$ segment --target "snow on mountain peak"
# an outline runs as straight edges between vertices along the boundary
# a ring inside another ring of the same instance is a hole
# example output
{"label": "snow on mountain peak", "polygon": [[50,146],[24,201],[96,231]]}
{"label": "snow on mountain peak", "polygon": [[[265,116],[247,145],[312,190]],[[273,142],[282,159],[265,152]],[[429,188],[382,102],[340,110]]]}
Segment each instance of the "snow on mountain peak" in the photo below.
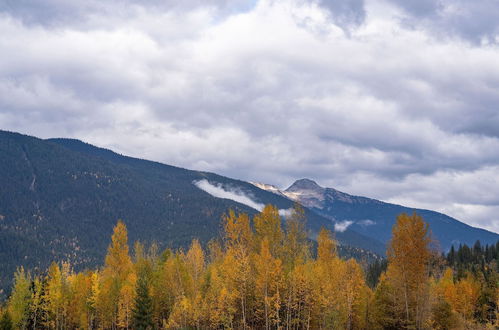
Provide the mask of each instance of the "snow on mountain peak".
{"label": "snow on mountain peak", "polygon": [[324,194],[326,189],[318,185],[315,181],[308,179],[302,179],[298,180],[286,190],[281,190],[277,187],[273,185],[253,182],[251,183],[261,189],[286,197],[294,201],[299,202],[305,206],[310,207],[319,208],[323,208],[325,198]]}

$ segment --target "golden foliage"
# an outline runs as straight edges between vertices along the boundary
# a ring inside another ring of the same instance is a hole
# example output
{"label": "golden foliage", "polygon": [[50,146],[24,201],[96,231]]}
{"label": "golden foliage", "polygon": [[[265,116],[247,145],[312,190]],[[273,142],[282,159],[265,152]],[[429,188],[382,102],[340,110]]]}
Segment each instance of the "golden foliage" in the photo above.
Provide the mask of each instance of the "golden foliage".
{"label": "golden foliage", "polygon": [[[26,328],[29,322],[34,328],[65,329],[133,329],[138,316],[136,306],[147,306],[145,314],[150,323],[151,318],[157,328],[174,329],[373,329],[445,329],[458,328],[464,325],[475,328],[474,318],[483,295],[483,282],[469,274],[456,281],[452,269],[430,273],[431,254],[428,227],[419,216],[402,214],[397,219],[388,251],[388,271],[382,275],[373,292],[366,284],[363,266],[353,259],[343,260],[338,256],[337,244],[329,230],[322,228],[317,236],[317,258],[312,257],[305,227],[304,211],[298,205],[286,220],[286,226],[283,231],[278,209],[269,205],[252,219],[248,216],[231,211],[223,219],[224,238],[219,241],[211,241],[205,250],[197,239],[193,240],[187,252],[167,250],[158,254],[155,244],[148,250],[140,243],[135,244],[133,262],[129,254],[127,228],[120,220],[114,229],[104,266],[101,270],[74,273],[68,263],[52,263],[45,278],[32,277],[21,268],[16,274],[14,288],[7,310],[17,328]],[[140,289],[146,286],[149,297],[146,304],[138,304],[141,293],[137,294],[138,281]],[[492,292],[490,297],[499,297],[498,293]]]}

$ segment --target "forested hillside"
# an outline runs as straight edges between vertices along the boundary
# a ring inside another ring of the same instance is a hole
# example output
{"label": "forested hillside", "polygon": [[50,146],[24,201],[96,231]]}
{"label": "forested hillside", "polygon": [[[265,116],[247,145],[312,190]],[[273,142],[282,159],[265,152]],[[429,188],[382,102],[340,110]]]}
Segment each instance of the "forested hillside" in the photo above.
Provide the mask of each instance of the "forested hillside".
{"label": "forested hillside", "polygon": [[[194,237],[205,243],[219,234],[221,216],[232,209],[254,215],[257,210],[229,199],[217,198],[198,188],[193,182],[204,179],[215,184],[226,187],[234,187],[251,196],[259,203],[272,203],[282,209],[293,208],[293,201],[257,188],[251,184],[210,173],[193,171],[149,161],[122,156],[108,150],[98,148],[77,140],[59,139],[49,141],[0,130],[0,291],[8,288],[16,267],[22,265],[28,270],[46,269],[52,260],[68,260],[76,270],[97,266],[102,263],[108,238],[117,219],[122,219],[127,225],[132,240],[156,241],[160,247],[187,247]],[[351,254],[362,254],[366,249],[382,255],[384,247],[382,243],[351,231],[336,234],[336,238],[344,245],[341,250]],[[321,226],[334,227],[330,221],[306,210],[310,237],[314,239]]]}
{"label": "forested hillside", "polygon": [[[154,244],[146,246],[136,241],[131,254],[126,226],[121,221],[115,226],[103,267],[76,273],[70,264],[54,262],[44,274],[32,274],[21,268],[16,272],[13,292],[2,312],[1,329],[19,328],[54,329],[80,328],[131,329],[346,329],[493,329],[497,324],[498,275],[496,247],[475,248],[471,258],[461,258],[450,254],[445,258],[432,248],[428,225],[417,214],[398,216],[387,252],[388,258],[387,268],[375,286],[369,287],[363,268],[356,260],[338,258],[336,242],[327,229],[319,232],[317,248],[312,249],[306,235],[303,211],[297,208],[282,227],[277,207],[269,206],[252,218],[245,214],[231,212],[223,219],[221,240],[212,240],[204,249],[196,238],[187,250],[161,250]],[[464,265],[482,265],[479,271]],[[463,247],[456,253],[460,256],[467,255]]]}

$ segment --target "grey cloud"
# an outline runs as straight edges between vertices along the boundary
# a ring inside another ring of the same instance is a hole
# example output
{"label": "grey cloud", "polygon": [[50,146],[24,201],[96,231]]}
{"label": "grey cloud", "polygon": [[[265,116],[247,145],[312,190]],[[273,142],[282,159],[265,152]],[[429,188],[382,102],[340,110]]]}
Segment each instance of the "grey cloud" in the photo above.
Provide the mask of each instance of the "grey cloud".
{"label": "grey cloud", "polygon": [[336,24],[347,30],[351,28],[356,27],[363,23],[365,19],[366,14],[364,6],[364,0],[318,0],[319,5],[327,9],[332,18]]}
{"label": "grey cloud", "polygon": [[477,1],[457,0],[442,0],[438,1],[426,0],[388,0],[403,9],[408,16],[406,22],[410,25],[417,27],[424,27],[437,34],[444,36],[457,36],[465,39],[475,44],[480,44],[485,38],[488,43],[498,43],[499,23],[497,18],[499,15],[499,7],[496,0],[481,0]]}
{"label": "grey cloud", "polygon": [[[139,9],[116,13],[87,8],[79,3],[47,3],[61,10],[80,12],[94,22],[105,22],[105,28],[81,29],[68,23],[64,29],[21,23],[15,10],[27,10],[30,15],[40,15],[40,8],[29,11],[25,1],[0,18],[0,127],[44,137],[74,137],[127,154],[195,169],[208,170],[238,178],[272,183],[284,186],[301,177],[311,177],[348,192],[408,203],[412,206],[427,205],[440,210],[445,208],[460,220],[461,209],[467,221],[486,218],[499,203],[494,185],[479,184],[489,176],[499,176],[495,168],[499,162],[498,105],[499,65],[497,48],[466,45],[453,39],[435,39],[430,31],[410,29],[395,18],[369,16],[362,2],[322,2],[321,7],[357,26],[346,36],[337,29],[335,19],[323,21],[323,10],[315,4],[292,1],[284,7],[280,2],[262,1],[250,11],[221,18],[215,10],[205,10],[160,8],[154,11],[140,3]],[[319,35],[296,23],[296,18],[310,20],[326,33]],[[431,9],[410,9],[416,15],[429,18]],[[124,8],[119,5],[109,1],[109,9]],[[391,28],[379,30],[379,20]],[[52,22],[57,21],[52,14],[44,14]],[[297,5],[291,14],[285,9]],[[462,185],[476,188],[462,191]]]}
{"label": "grey cloud", "polygon": [[167,0],[109,0],[105,1],[93,0],[74,0],[70,1],[62,0],[5,0],[0,3],[0,12],[21,19],[25,24],[32,25],[41,25],[49,27],[80,26],[85,26],[85,22],[98,15],[121,16],[126,17],[132,15],[133,11],[139,8],[143,8],[155,11],[183,11],[203,7],[215,8],[223,13],[228,13],[249,10],[254,4],[254,0],[185,0],[181,1]]}
{"label": "grey cloud", "polygon": [[417,17],[428,17],[435,16],[438,12],[438,11],[442,9],[442,2],[439,0],[389,0],[399,6],[409,13]]}

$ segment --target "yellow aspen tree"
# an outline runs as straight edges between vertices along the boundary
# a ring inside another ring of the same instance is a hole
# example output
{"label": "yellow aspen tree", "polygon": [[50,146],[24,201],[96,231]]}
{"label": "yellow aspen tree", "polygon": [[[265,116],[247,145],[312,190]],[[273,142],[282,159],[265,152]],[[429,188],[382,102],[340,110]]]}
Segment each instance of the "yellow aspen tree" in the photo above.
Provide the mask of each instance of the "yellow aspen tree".
{"label": "yellow aspen tree", "polygon": [[105,258],[105,267],[102,275],[103,277],[108,276],[116,279],[123,282],[128,276],[132,269],[132,262],[129,254],[128,237],[126,226],[121,220],[119,220],[113,231],[112,240]]}
{"label": "yellow aspen tree", "polygon": [[122,285],[120,290],[118,302],[118,326],[123,329],[130,329],[132,324],[132,310],[134,306],[135,298],[135,289],[137,278],[135,272],[130,272],[127,278]]}
{"label": "yellow aspen tree", "polygon": [[450,268],[446,268],[442,276],[438,282],[436,289],[436,294],[443,297],[454,309],[457,304],[457,295],[456,288],[453,277],[453,270]]}
{"label": "yellow aspen tree", "polygon": [[107,254],[105,260],[105,265],[101,274],[101,285],[97,303],[97,308],[101,323],[100,325],[105,328],[111,328],[116,326],[118,321],[118,305],[120,298],[121,288],[129,276],[133,271],[133,265],[129,253],[128,238],[126,226],[120,219],[114,228]]}
{"label": "yellow aspen tree", "polygon": [[321,329],[328,328],[334,328],[341,324],[341,317],[345,315],[340,315],[341,309],[340,281],[345,275],[345,263],[338,258],[336,252],[336,242],[332,239],[330,231],[322,228],[317,238],[318,243],[317,254],[317,259],[314,266],[316,275],[314,279],[313,289],[314,295],[314,307],[312,317],[315,326]]}
{"label": "yellow aspen tree", "polygon": [[392,230],[392,237],[387,252],[389,264],[387,272],[387,275],[396,293],[396,298],[398,310],[404,315],[405,327],[413,327],[417,329],[422,329],[428,316],[429,289],[428,266],[431,254],[429,246],[431,241],[430,239],[428,226],[421,217],[414,213],[412,216],[406,214],[402,214],[397,217],[397,221]]}
{"label": "yellow aspen tree", "polygon": [[224,275],[227,289],[231,295],[237,297],[238,305],[238,313],[240,317],[238,328],[246,329],[247,326],[248,316],[250,310],[248,305],[251,295],[254,291],[254,279],[253,277],[250,257],[248,253],[245,249],[238,247],[233,247],[227,250],[221,269]]}
{"label": "yellow aspen tree", "polygon": [[233,328],[234,317],[236,312],[237,298],[238,298],[232,291],[232,293],[227,289],[223,274],[223,270],[218,263],[213,263],[209,265],[208,273],[207,288],[206,290],[204,303],[207,322],[209,327],[215,329],[222,328],[226,329]]}
{"label": "yellow aspen tree", "polygon": [[65,324],[65,305],[64,298],[65,300],[64,291],[63,274],[59,265],[53,262],[49,268],[47,279],[46,291],[45,295],[48,318],[48,326],[53,329],[63,329]]}
{"label": "yellow aspen tree", "polygon": [[152,268],[153,261],[148,258],[144,245],[139,241],[134,242],[134,252],[132,260],[133,263],[133,267],[135,274],[146,274],[150,275]]}
{"label": "yellow aspen tree", "polygon": [[152,293],[153,307],[156,303],[154,319],[158,322],[167,324],[172,312],[181,299],[184,297],[192,296],[192,278],[188,272],[188,269],[185,260],[185,255],[181,250],[167,259],[160,268],[160,271],[153,287]]}
{"label": "yellow aspen tree", "polygon": [[181,329],[190,328],[195,326],[193,316],[192,317],[193,310],[192,303],[190,299],[184,296],[179,297],[174,305],[171,313],[166,327],[169,329]]}
{"label": "yellow aspen tree", "polygon": [[336,243],[331,237],[331,232],[323,227],[319,233],[317,239],[318,244],[317,253],[317,261],[321,263],[329,263],[333,261],[337,256],[337,252]]}
{"label": "yellow aspen tree", "polygon": [[205,258],[203,250],[198,240],[194,239],[192,242],[191,246],[186,255],[186,260],[191,274],[193,279],[194,285],[197,289],[199,286],[204,272],[205,262]]}
{"label": "yellow aspen tree", "polygon": [[282,247],[284,235],[281,226],[281,220],[278,208],[270,204],[265,206],[261,213],[255,215],[253,221],[256,234],[255,244],[255,250],[258,251],[262,241],[267,238],[271,254],[276,257],[280,257],[282,252]]}
{"label": "yellow aspen tree", "polygon": [[286,229],[283,250],[283,261],[285,272],[289,272],[297,263],[303,263],[309,256],[309,245],[307,239],[307,235],[305,227],[306,225],[306,220],[304,210],[299,204],[295,204],[292,214],[286,218]]}
{"label": "yellow aspen tree", "polygon": [[250,294],[253,292],[254,281],[251,277],[252,273],[250,255],[251,249],[254,243],[254,236],[250,224],[248,216],[244,214],[240,214],[237,216],[231,211],[228,216],[224,217],[224,225],[225,235],[224,239],[226,252],[221,265],[222,272],[224,276],[226,284],[226,288],[231,296],[237,297],[238,302],[238,310],[240,318],[240,322],[239,327],[243,329],[247,328],[247,318],[249,310],[248,302]]}
{"label": "yellow aspen tree", "polygon": [[189,271],[189,267],[186,260],[187,260],[186,255],[183,251],[178,252],[174,259],[174,282],[177,288],[176,291],[176,297],[184,296],[185,297],[192,297],[194,294],[194,285],[192,275]]}
{"label": "yellow aspen tree", "polygon": [[455,306],[457,297],[456,292],[456,287],[453,278],[453,270],[450,268],[446,268],[439,280],[433,279],[431,288],[432,294],[432,316],[429,325],[433,329],[452,329],[457,328],[458,324],[455,316],[456,314],[455,309],[452,307]]}
{"label": "yellow aspen tree", "polygon": [[70,293],[69,295],[68,310],[68,323],[71,327],[84,329],[90,327],[89,318],[90,309],[87,302],[91,295],[92,291],[91,273],[79,273],[75,274],[71,274],[67,279]]}
{"label": "yellow aspen tree", "polygon": [[88,323],[89,327],[93,329],[97,327],[97,321],[96,323],[97,314],[96,314],[98,298],[100,293],[99,280],[99,274],[96,270],[95,272],[91,272],[90,277],[90,293],[87,299],[87,305],[89,310],[88,319]]}
{"label": "yellow aspen tree", "polygon": [[33,290],[31,296],[31,302],[30,307],[31,319],[33,323],[33,328],[36,329],[40,326],[40,315],[43,309],[43,282],[37,275],[33,281]]}
{"label": "yellow aspen tree", "polygon": [[261,243],[260,253],[255,256],[254,261],[256,272],[255,277],[255,285],[257,302],[257,313],[264,319],[265,329],[276,328],[280,328],[280,319],[279,315],[281,304],[281,293],[283,289],[283,278],[281,260],[274,258],[271,254],[268,240],[265,238]]}
{"label": "yellow aspen tree", "polygon": [[186,256],[183,251],[179,251],[165,262],[162,277],[160,290],[162,290],[166,293],[165,297],[167,301],[166,305],[167,311],[164,323],[169,327],[176,328],[175,324],[181,327],[193,324],[191,315],[192,309],[192,297],[194,297],[194,290],[193,281],[186,260]]}
{"label": "yellow aspen tree", "polygon": [[175,260],[174,275],[174,281],[179,289],[175,295],[175,301],[168,323],[171,328],[176,324],[182,327],[200,327],[201,323],[202,300],[200,291],[201,287],[201,281],[204,270],[204,254],[198,241],[194,240],[187,254],[182,253],[178,254]]}
{"label": "yellow aspen tree", "polygon": [[303,329],[310,328],[310,324],[313,306],[313,282],[316,275],[313,263],[310,261],[303,264],[298,264],[294,267],[289,276],[287,291],[288,299],[286,306],[285,319],[285,325],[286,329]]}
{"label": "yellow aspen tree", "polygon": [[153,307],[153,313],[152,317],[155,324],[161,324],[167,321],[170,312],[173,305],[174,300],[172,286],[172,279],[171,272],[174,268],[172,264],[172,257],[170,253],[165,259],[158,263],[157,268],[155,269],[151,283],[150,293]]}
{"label": "yellow aspen tree", "polygon": [[234,328],[233,324],[234,320],[234,315],[236,311],[236,308],[234,308],[234,296],[228,291],[226,287],[222,287],[222,289],[220,290],[216,305],[215,313],[214,316],[216,317],[215,322],[212,318],[212,325],[222,326],[225,329],[230,329]]}
{"label": "yellow aspen tree", "polygon": [[356,329],[369,329],[372,305],[373,305],[373,298],[374,294],[372,289],[369,287],[365,281],[361,282],[363,283],[360,294],[359,303],[356,307],[356,313],[357,322],[353,328]]}
{"label": "yellow aspen tree", "polygon": [[205,273],[205,259],[204,252],[198,240],[194,239],[185,257],[189,273],[192,279],[193,289],[191,298],[192,302],[192,317],[194,321],[197,328],[200,328],[201,323],[202,319],[203,300],[201,294],[201,288],[203,280]]}
{"label": "yellow aspen tree", "polygon": [[296,203],[290,216],[286,217],[285,237],[283,245],[283,254],[282,258],[285,281],[284,289],[282,294],[283,298],[284,318],[283,322],[288,329],[291,325],[292,319],[296,320],[295,311],[292,309],[296,301],[297,288],[297,284],[293,278],[293,270],[300,265],[303,265],[310,257],[310,247],[307,238],[307,233],[305,228],[306,222],[305,214],[303,209],[300,205]]}
{"label": "yellow aspen tree", "polygon": [[28,319],[30,302],[31,298],[30,286],[31,278],[30,274],[25,272],[24,268],[21,266],[16,272],[14,276],[14,285],[12,293],[8,303],[8,311],[12,319],[12,323],[15,328],[22,329],[26,329]]}
{"label": "yellow aspen tree", "polygon": [[340,288],[338,288],[343,295],[346,321],[344,323],[344,329],[361,329],[364,321],[362,312],[366,310],[362,306],[366,303],[366,298],[368,295],[367,291],[368,289],[366,284],[365,284],[363,271],[359,264],[353,259],[349,259],[345,264],[345,274]]}
{"label": "yellow aspen tree", "polygon": [[480,295],[480,284],[470,273],[466,277],[457,282],[455,286],[456,294],[456,298],[454,304],[450,303],[454,308],[467,322],[472,320],[476,305]]}
{"label": "yellow aspen tree", "polygon": [[225,247],[227,248],[234,247],[242,248],[247,250],[250,248],[253,241],[253,233],[250,224],[250,220],[247,214],[242,213],[238,215],[235,214],[233,210],[229,210],[229,215],[227,215],[222,218],[223,222]]}

